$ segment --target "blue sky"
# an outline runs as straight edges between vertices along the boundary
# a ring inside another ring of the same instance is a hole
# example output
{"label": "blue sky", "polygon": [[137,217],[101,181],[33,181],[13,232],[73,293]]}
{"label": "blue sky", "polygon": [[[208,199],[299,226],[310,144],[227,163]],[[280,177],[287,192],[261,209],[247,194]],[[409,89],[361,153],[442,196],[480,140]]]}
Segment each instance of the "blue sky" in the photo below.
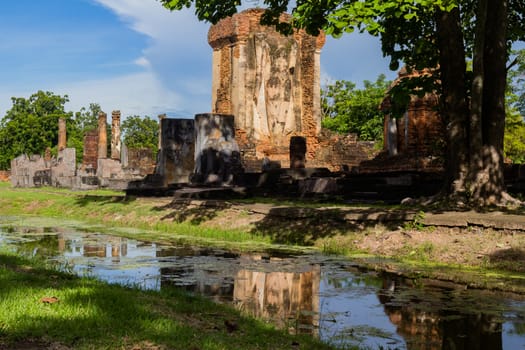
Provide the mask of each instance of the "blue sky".
{"label": "blue sky", "polygon": [[[191,117],[197,113],[209,112],[211,108],[211,49],[207,42],[208,23],[199,22],[190,10],[171,13],[154,0],[17,0],[1,2],[0,11],[0,118],[11,106],[11,97],[28,97],[39,90],[50,91],[61,95],[68,94],[70,101],[66,106],[66,110],[77,111],[93,102],[99,103],[104,111],[121,110],[124,117],[134,115],[155,117],[162,112],[175,117]],[[359,83],[366,79],[375,80],[380,73],[385,73],[390,80],[397,75],[388,70],[388,60],[383,58],[377,40],[368,36],[351,34],[339,39],[328,38],[321,54],[322,82],[343,79]]]}

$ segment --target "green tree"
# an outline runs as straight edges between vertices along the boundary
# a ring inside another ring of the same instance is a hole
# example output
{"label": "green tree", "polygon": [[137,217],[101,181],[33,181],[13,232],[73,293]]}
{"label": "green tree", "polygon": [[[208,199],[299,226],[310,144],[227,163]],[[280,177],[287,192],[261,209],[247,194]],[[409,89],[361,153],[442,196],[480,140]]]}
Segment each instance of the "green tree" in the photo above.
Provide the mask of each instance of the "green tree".
{"label": "green tree", "polygon": [[513,52],[514,58],[509,70],[506,99],[506,113],[504,143],[504,153],[506,158],[514,163],[519,164],[525,163],[525,122],[524,118],[525,112],[525,88],[523,84],[525,81],[525,50],[521,50]]}
{"label": "green tree", "polygon": [[380,111],[379,107],[391,83],[392,82],[386,80],[386,75],[380,74],[375,82],[371,82],[367,80],[363,81],[364,89],[356,89],[356,85],[349,81],[339,80],[332,84],[326,86],[321,92],[321,99],[323,114],[322,126],[333,131],[340,133],[353,133],[357,134],[360,140],[371,141],[382,141],[383,137],[384,114]]}
{"label": "green tree", "polygon": [[[338,36],[355,30],[366,31],[381,38],[383,53],[391,57],[391,69],[398,69],[400,61],[415,69],[438,67],[435,79],[440,81],[441,113],[447,126],[447,140],[446,171],[444,193],[452,200],[481,206],[513,202],[512,198],[506,194],[503,176],[503,146],[505,114],[506,65],[510,42],[525,39],[525,28],[522,23],[525,16],[525,3],[521,0],[368,0],[338,0],[322,1],[296,0],[292,13],[293,19],[288,23],[281,23],[278,15],[288,9],[289,0],[263,0],[268,9],[262,20],[264,24],[273,24],[284,33],[290,33],[293,27],[303,28],[313,35],[324,29],[329,35]],[[240,0],[221,1],[160,0],[167,9],[177,10],[194,4],[198,18],[214,23],[235,12]],[[468,57],[473,58],[473,71],[468,73],[466,61]],[[426,87],[420,85],[419,92]]]}
{"label": "green tree", "polygon": [[58,140],[58,118],[64,118],[70,122],[72,114],[64,110],[64,105],[68,100],[68,95],[62,96],[56,95],[51,92],[38,91],[27,99],[20,97],[13,97],[12,100],[13,105],[0,122],[0,169],[9,169],[11,160],[22,154],[42,154],[48,147],[56,151]]}
{"label": "green tree", "polygon": [[525,48],[520,50],[514,51],[512,53],[514,57],[513,61],[510,65],[508,73],[509,77],[508,88],[508,93],[513,96],[510,102],[511,107],[515,108],[521,115],[521,116],[525,116]]}
{"label": "green tree", "polygon": [[158,149],[159,126],[157,121],[147,116],[143,118],[139,116],[129,116],[122,123],[123,143],[129,148],[149,148],[153,151],[153,156],[155,159]]}

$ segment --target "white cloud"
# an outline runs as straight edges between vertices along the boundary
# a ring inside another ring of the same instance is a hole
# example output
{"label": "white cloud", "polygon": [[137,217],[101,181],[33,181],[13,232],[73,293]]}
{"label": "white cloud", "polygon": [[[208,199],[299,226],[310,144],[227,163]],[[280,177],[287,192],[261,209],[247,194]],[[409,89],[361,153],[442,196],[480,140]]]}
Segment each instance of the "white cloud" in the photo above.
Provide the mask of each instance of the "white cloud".
{"label": "white cloud", "polygon": [[166,9],[156,0],[92,0],[114,12],[122,21],[126,23],[134,30],[149,37],[149,46],[143,49],[143,56],[136,59],[135,64],[147,70],[156,80],[161,87],[178,95],[179,106],[167,106],[163,109],[182,111],[177,113],[193,114],[204,112],[209,112],[211,100],[211,62],[212,50],[207,41],[207,32],[209,28],[209,24],[198,22],[194,14],[189,10],[171,12]]}
{"label": "white cloud", "polygon": [[79,111],[81,107],[88,107],[89,102],[95,102],[100,104],[102,109],[108,114],[113,110],[120,110],[123,116],[137,115],[142,116],[146,115],[154,117],[162,113],[171,113],[184,109],[184,104],[180,95],[173,91],[166,90],[154,75],[147,72],[100,80],[84,81],[64,86],[55,86],[50,90],[58,94],[68,94],[70,101],[66,107],[67,110]]}

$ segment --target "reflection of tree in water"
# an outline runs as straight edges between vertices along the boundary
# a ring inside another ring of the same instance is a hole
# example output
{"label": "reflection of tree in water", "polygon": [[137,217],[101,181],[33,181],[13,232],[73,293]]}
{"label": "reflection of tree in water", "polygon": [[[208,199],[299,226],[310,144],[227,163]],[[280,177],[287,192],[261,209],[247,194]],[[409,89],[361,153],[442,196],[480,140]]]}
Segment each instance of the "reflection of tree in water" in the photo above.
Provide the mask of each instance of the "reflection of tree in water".
{"label": "reflection of tree in water", "polygon": [[[407,349],[488,349],[495,350],[502,349],[502,323],[497,321],[501,316],[481,312],[482,310],[470,310],[463,312],[455,308],[444,307],[449,300],[443,300],[443,293],[438,293],[435,297],[428,293],[425,294],[425,300],[418,298],[415,294],[403,295],[403,288],[398,289],[403,282],[399,279],[385,277],[383,281],[383,287],[378,296],[391,322],[396,325],[398,333],[406,339]],[[466,309],[470,305],[464,305]]]}
{"label": "reflection of tree in water", "polygon": [[45,258],[57,255],[58,251],[58,239],[57,235],[42,235],[36,239],[23,242],[17,244],[17,252],[22,255],[34,257],[36,256]]}

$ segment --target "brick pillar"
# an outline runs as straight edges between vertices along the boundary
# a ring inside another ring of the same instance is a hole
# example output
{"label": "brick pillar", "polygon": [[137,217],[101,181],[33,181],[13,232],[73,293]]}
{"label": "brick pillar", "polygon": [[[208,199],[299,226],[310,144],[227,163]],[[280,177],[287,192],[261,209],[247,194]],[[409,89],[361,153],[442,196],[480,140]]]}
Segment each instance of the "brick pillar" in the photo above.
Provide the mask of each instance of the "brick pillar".
{"label": "brick pillar", "polygon": [[120,160],[121,153],[120,124],[121,113],[118,109],[112,112],[112,118],[111,141],[111,158],[116,160]]}
{"label": "brick pillar", "polygon": [[58,121],[58,151],[60,151],[66,148],[66,142],[67,144],[66,137],[66,122],[65,118],[60,117]]}
{"label": "brick pillar", "polygon": [[107,131],[106,126],[107,114],[103,112],[99,112],[98,119],[98,159],[102,159],[107,158]]}

